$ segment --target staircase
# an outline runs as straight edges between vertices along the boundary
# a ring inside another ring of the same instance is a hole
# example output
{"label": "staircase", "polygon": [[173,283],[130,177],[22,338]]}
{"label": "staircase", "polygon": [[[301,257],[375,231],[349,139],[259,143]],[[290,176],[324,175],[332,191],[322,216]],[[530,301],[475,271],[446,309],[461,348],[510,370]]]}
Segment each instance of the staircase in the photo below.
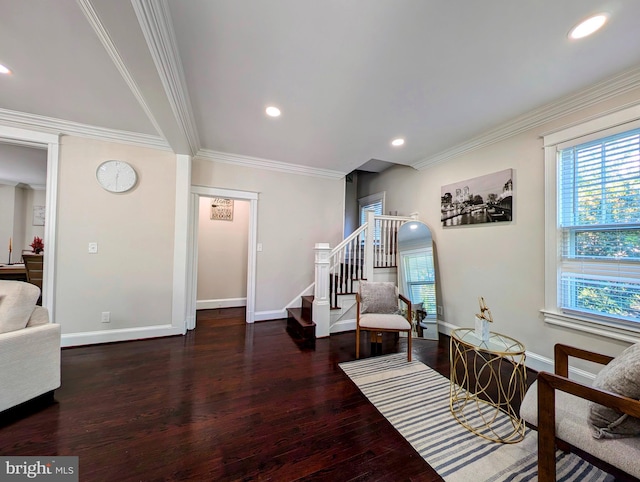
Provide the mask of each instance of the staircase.
{"label": "staircase", "polygon": [[355,329],[355,315],[353,309],[355,302],[354,295],[360,280],[374,280],[374,268],[391,268],[395,271],[397,264],[397,230],[403,224],[415,218],[409,217],[387,216],[377,216],[372,212],[367,212],[367,222],[332,250],[327,243],[316,243],[316,249],[314,296],[301,296],[301,308],[287,308],[287,330],[293,338],[308,344],[314,344],[316,336],[325,337],[333,333]]}
{"label": "staircase", "polygon": [[316,324],[312,321],[313,301],[314,297],[310,295],[301,297],[302,303],[302,308],[287,308],[287,331],[293,338],[305,344],[315,344],[316,334]]}

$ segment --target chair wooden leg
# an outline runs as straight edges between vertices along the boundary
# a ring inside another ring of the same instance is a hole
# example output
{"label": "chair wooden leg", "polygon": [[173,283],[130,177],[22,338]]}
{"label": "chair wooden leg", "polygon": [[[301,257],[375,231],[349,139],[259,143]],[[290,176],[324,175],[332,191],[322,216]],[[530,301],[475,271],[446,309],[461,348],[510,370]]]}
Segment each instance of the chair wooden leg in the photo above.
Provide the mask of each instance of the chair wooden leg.
{"label": "chair wooden leg", "polygon": [[358,325],[356,328],[356,359],[359,359],[360,343],[360,330]]}
{"label": "chair wooden leg", "polygon": [[408,347],[408,362],[411,362],[412,360],[412,333],[410,330],[407,334],[408,338],[408,343],[407,341]]}

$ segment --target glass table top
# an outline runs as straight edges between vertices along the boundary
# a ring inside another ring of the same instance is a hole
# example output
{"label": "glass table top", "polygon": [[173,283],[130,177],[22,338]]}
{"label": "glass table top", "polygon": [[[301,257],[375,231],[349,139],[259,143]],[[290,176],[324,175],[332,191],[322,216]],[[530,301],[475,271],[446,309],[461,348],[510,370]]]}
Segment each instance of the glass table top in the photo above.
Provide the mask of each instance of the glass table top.
{"label": "glass table top", "polygon": [[517,355],[525,352],[525,348],[523,344],[513,338],[494,332],[490,332],[488,341],[483,341],[476,336],[474,328],[460,328],[452,331],[451,336],[456,340],[464,344],[469,345],[480,350],[487,351],[493,353],[500,354]]}

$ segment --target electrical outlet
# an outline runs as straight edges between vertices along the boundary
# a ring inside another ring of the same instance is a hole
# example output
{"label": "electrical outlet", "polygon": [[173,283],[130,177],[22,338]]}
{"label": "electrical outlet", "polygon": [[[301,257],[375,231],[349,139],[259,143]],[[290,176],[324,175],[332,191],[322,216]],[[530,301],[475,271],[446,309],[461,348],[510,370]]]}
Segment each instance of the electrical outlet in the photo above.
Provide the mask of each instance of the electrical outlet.
{"label": "electrical outlet", "polygon": [[101,317],[101,322],[104,323],[110,323],[110,312],[102,312]]}

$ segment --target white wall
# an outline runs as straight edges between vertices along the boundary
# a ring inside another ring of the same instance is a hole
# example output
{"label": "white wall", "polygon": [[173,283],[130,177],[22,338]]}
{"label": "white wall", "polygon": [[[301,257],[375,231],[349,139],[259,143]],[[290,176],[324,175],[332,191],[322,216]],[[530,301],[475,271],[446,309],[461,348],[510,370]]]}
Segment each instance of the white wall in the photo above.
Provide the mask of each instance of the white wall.
{"label": "white wall", "polygon": [[[12,262],[19,262],[22,250],[31,249],[29,245],[32,243],[34,236],[44,237],[44,226],[32,226],[32,213],[34,205],[45,206],[45,191],[32,189],[21,185],[14,186],[0,185],[0,263],[6,263],[8,259],[8,246],[9,238],[12,238]],[[4,250],[7,254],[2,254]]]}
{"label": "white wall", "polygon": [[[54,321],[61,324],[63,336],[120,330],[123,338],[145,337],[144,330],[135,331],[140,328],[172,324],[173,271],[176,182],[176,156],[170,152],[81,138],[64,136],[61,140],[58,187],[58,230],[55,305]],[[138,173],[138,184],[132,191],[122,194],[109,193],[98,185],[95,175],[98,164],[109,159],[124,160],[132,164]],[[98,254],[88,254],[88,242],[98,242]],[[111,312],[111,323],[101,323],[101,312]],[[76,338],[81,343],[88,338]]]}
{"label": "white wall", "polygon": [[[42,189],[24,189],[25,201],[23,219],[24,224],[23,228],[24,236],[23,247],[20,249],[31,249],[29,245],[32,243],[35,236],[42,238],[44,238],[44,226],[33,226],[33,206],[46,206],[46,191]],[[47,246],[45,239],[45,250]]]}
{"label": "white wall", "polygon": [[[9,241],[13,236],[13,231],[15,207],[15,195],[16,187],[14,186],[4,185],[0,184],[0,264],[9,263]],[[16,260],[15,256],[12,254],[12,262]]]}
{"label": "white wall", "polygon": [[234,200],[233,221],[210,220],[211,204],[211,198],[201,197],[199,211],[197,297],[199,309],[207,309],[223,307],[242,306],[246,305],[247,281],[249,211],[250,205],[248,201]]}
{"label": "white wall", "polygon": [[[478,312],[478,297],[482,295],[492,311],[494,322],[493,330],[516,338],[524,343],[535,364],[536,357],[553,359],[553,344],[560,342],[615,355],[629,344],[623,342],[545,324],[539,311],[544,305],[544,157],[541,135],[569,124],[573,124],[620,106],[640,102],[640,89],[565,117],[420,171],[398,165],[377,176],[360,177],[360,196],[386,191],[386,210],[397,210],[399,215],[407,215],[417,210],[420,219],[431,228],[438,255],[440,301],[444,308],[444,319],[450,327],[473,327],[473,315]],[[509,168],[514,169],[514,217],[512,222],[444,228],[440,224],[440,206],[441,186]]]}
{"label": "white wall", "polygon": [[257,241],[263,245],[263,251],[257,253],[256,302],[256,315],[258,319],[277,318],[281,316],[280,312],[306,288],[314,281],[314,244],[320,242],[327,242],[334,246],[340,242],[342,237],[344,205],[344,179],[333,179],[261,169],[255,169],[222,162],[194,158],[192,173],[192,181],[194,185],[240,190],[258,193],[258,226]]}

